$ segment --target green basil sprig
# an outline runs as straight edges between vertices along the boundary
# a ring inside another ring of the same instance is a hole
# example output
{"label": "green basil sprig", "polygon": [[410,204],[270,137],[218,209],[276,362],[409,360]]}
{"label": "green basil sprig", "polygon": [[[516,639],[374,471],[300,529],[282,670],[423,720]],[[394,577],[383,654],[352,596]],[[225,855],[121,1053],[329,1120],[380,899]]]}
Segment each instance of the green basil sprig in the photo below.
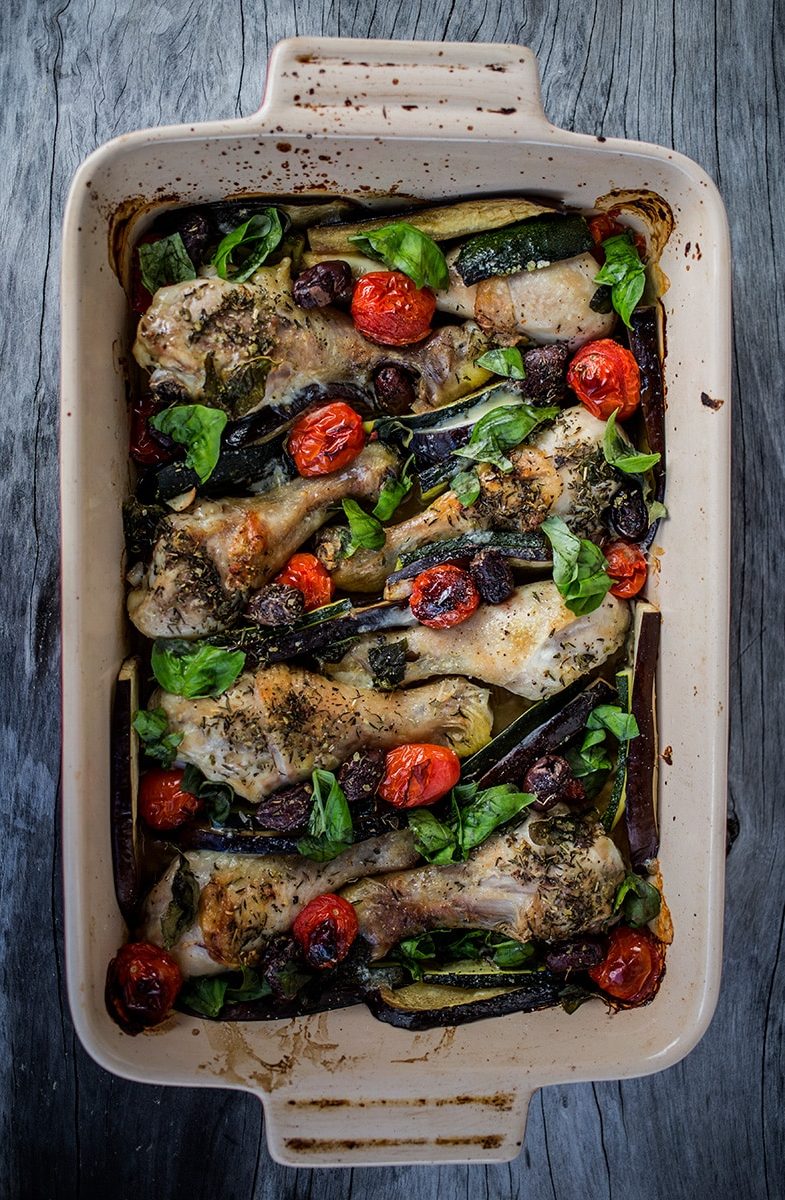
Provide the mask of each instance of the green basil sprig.
{"label": "green basil sprig", "polygon": [[199,404],[173,406],[154,416],[150,422],[154,428],[187,448],[186,465],[192,468],[203,483],[208,479],[215,467],[220,454],[221,436],[228,420],[225,412]]}
{"label": "green basil sprig", "polygon": [[374,550],[380,549],[384,545],[386,536],[379,520],[363,510],[359,503],[351,499],[343,499],[342,504],[343,510],[349,524],[350,539],[344,550],[344,557],[351,558],[358,548],[364,548]]}
{"label": "green basil sprig", "polygon": [[171,887],[171,899],[160,921],[163,944],[167,950],[172,949],[195,919],[200,893],[200,888],[195,876],[191,870],[187,859],[181,853],[178,867],[173,877]]}
{"label": "green basil sprig", "polygon": [[308,823],[308,835],[298,840],[297,849],[300,854],[316,861],[330,861],[353,844],[354,833],[351,815],[346,797],[333,772],[317,768],[312,772],[313,801]]}
{"label": "green basil sprig", "polygon": [[167,285],[196,278],[196,270],[179,232],[153,242],[141,244],[137,249],[142,282],[146,290],[152,295],[160,288]]}
{"label": "green basil sprig", "polygon": [[658,463],[661,457],[659,453],[649,454],[639,453],[617,425],[617,413],[614,411],[607,421],[603,439],[603,451],[606,463],[626,474],[642,474]]}
{"label": "green basil sprig", "polygon": [[165,768],[171,767],[176,757],[177,748],[185,735],[180,732],[168,732],[168,724],[165,711],[161,708],[151,710],[139,709],[134,715],[132,725],[143,745],[144,754]]}
{"label": "green basil sprig", "polygon": [[626,233],[607,238],[602,244],[606,256],[604,265],[594,279],[594,283],[609,285],[611,289],[611,300],[613,307],[620,316],[627,327],[631,327],[630,317],[632,312],[642,297],[645,287],[645,268],[639,256],[631,235]]}
{"label": "green basil sprig", "polygon": [[278,211],[271,207],[253,216],[226,235],[218,245],[213,262],[220,277],[235,282],[244,282],[263,264],[282,239],[283,229]]}
{"label": "green basil sprig", "polygon": [[432,239],[405,221],[397,221],[378,229],[351,236],[347,239],[357,246],[360,251],[380,261],[392,270],[398,270],[410,277],[418,288],[429,287],[435,290],[447,289],[449,285],[449,272],[444,254]]}
{"label": "green basil sprig", "polygon": [[271,993],[270,985],[253,968],[243,967],[240,982],[237,981],[237,973],[228,973],[224,975],[190,977],[185,983],[179,995],[179,1002],[201,1015],[212,1018],[219,1016],[225,1005],[232,1003],[241,1003],[263,998]]}
{"label": "green basil sprig", "polygon": [[231,651],[203,642],[194,643],[179,639],[165,640],[158,639],[154,643],[151,658],[151,666],[156,680],[165,691],[188,698],[197,698],[222,695],[235,681],[245,665],[245,653],[241,651]]}
{"label": "green basil sprig", "polygon": [[591,541],[574,536],[560,517],[550,516],[539,526],[550,542],[553,552],[553,580],[568,609],[577,616],[585,615],[597,609],[614,583],[606,571],[607,563],[601,549]]}
{"label": "green basil sprig", "polygon": [[643,926],[658,916],[661,908],[661,895],[656,887],[636,874],[630,872],[617,889],[613,907],[614,912],[621,910],[626,923],[634,927]]}
{"label": "green basil sprig", "polygon": [[482,367],[498,375],[522,381],[526,375],[523,358],[521,351],[516,348],[496,348],[488,351],[475,360],[475,365]]}
{"label": "green basil sprig", "polygon": [[480,463],[490,463],[505,473],[513,470],[513,464],[504,452],[517,446],[527,438],[538,425],[557,416],[560,410],[556,407],[536,408],[527,404],[500,406],[485,414],[474,426],[468,444],[452,452],[456,456]]}
{"label": "green basil sprig", "polygon": [[585,778],[597,772],[610,769],[612,765],[606,746],[606,733],[610,732],[620,743],[626,743],[639,736],[639,727],[634,716],[617,705],[599,705],[591,711],[586,722],[586,730],[580,750],[568,755],[574,774],[580,778]]}
{"label": "green basil sprig", "polygon": [[427,808],[413,810],[408,817],[408,823],[415,836],[415,848],[428,861],[440,865],[466,859],[472,849],[483,843],[500,825],[505,824],[536,799],[532,794],[520,792],[509,783],[478,791],[476,784],[465,784],[454,788],[451,794],[451,816],[443,821]]}

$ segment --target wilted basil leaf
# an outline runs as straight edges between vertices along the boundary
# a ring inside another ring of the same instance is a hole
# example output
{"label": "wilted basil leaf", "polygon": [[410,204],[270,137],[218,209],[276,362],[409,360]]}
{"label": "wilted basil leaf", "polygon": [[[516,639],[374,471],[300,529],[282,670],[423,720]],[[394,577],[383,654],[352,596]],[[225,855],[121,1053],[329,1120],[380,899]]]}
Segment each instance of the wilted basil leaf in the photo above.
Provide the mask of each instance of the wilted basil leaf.
{"label": "wilted basil leaf", "polygon": [[402,501],[409,493],[413,485],[413,477],[410,473],[410,468],[414,457],[410,457],[404,465],[398,479],[390,479],[385,482],[373,510],[373,516],[380,521],[385,521],[391,518]]}
{"label": "wilted basil leaf", "polygon": [[559,994],[559,998],[562,1009],[570,1016],[581,1007],[583,1003],[596,998],[596,994],[574,983],[566,984]]}
{"label": "wilted basil leaf", "polygon": [[138,248],[138,253],[142,283],[147,291],[152,295],[160,288],[167,285],[196,278],[196,270],[179,233],[174,233],[155,242],[142,244]]}
{"label": "wilted basil leaf", "polygon": [[204,802],[209,818],[214,825],[220,826],[225,824],[231,812],[232,806],[236,799],[234,791],[229,784],[209,781],[195,765],[189,763],[185,769],[182,782],[182,790],[196,796]]}
{"label": "wilted basil leaf", "polygon": [[516,969],[524,966],[534,958],[536,953],[534,945],[529,942],[523,943],[507,939],[498,943],[492,950],[492,960],[500,969]]}
{"label": "wilted basil leaf", "polygon": [[572,534],[561,518],[550,516],[539,526],[550,542],[553,550],[553,579],[568,609],[578,616],[586,615],[599,607],[613,583],[606,571],[607,564],[601,550],[589,540],[579,538]]}
{"label": "wilted basil leaf", "polygon": [[461,930],[436,930],[401,941],[390,956],[407,968],[415,980],[423,977],[423,962],[440,966],[469,961],[488,962],[503,970],[516,970],[524,966],[537,956],[534,944],[518,942],[494,931],[477,929]]}
{"label": "wilted basil leaf", "polygon": [[641,474],[648,470],[660,461],[660,454],[645,454],[637,452],[626,436],[617,426],[616,421],[617,413],[614,411],[607,421],[603,439],[603,451],[606,462],[615,468],[627,474]]}
{"label": "wilted basil leaf", "polygon": [[602,243],[606,258],[604,265],[594,279],[594,283],[611,285],[611,298],[613,306],[627,327],[631,327],[630,316],[643,294],[645,286],[645,267],[641,261],[630,234],[624,233],[608,238]]}
{"label": "wilted basil leaf", "polygon": [[332,772],[317,768],[312,773],[313,794],[311,811],[308,823],[308,835],[297,842],[297,850],[302,855],[316,861],[329,861],[353,844],[354,831],[350,810],[344,793]]}
{"label": "wilted basil leaf", "polygon": [[[586,722],[586,730],[599,732],[608,729],[618,740],[630,741],[639,735],[639,729],[635,717],[630,713],[623,711],[619,705],[599,705],[592,710]],[[595,744],[599,739],[595,738],[588,744]]]}
{"label": "wilted basil leaf", "polygon": [[279,214],[275,208],[270,208],[254,215],[223,238],[216,251],[213,262],[220,277],[235,282],[242,282],[248,279],[264,262],[281,241],[283,230]]}
{"label": "wilted basil leaf", "polygon": [[182,935],[192,924],[196,915],[200,891],[198,883],[185,857],[180,854],[178,867],[173,877],[171,887],[172,897],[161,919],[161,930],[164,947],[171,950]]}
{"label": "wilted basil leaf", "polygon": [[186,464],[196,472],[203,484],[208,479],[214,469],[220,454],[221,436],[227,423],[227,414],[220,410],[201,405],[178,405],[165,410],[150,419],[150,424],[156,429],[187,448]]}
{"label": "wilted basil leaf", "polygon": [[463,859],[467,857],[469,851],[483,842],[499,826],[507,822],[524,808],[535,801],[534,795],[518,791],[511,784],[504,784],[479,792],[476,797],[461,809],[462,831],[460,839]]}
{"label": "wilted basil leaf", "polygon": [[624,918],[629,925],[636,927],[644,925],[657,917],[661,908],[661,895],[657,888],[636,874],[630,873],[625,878],[617,890],[613,907],[614,912],[622,911]]}
{"label": "wilted basil leaf", "polygon": [[517,348],[496,348],[486,352],[475,360],[475,365],[482,367],[498,375],[514,379],[521,380],[525,378],[525,369],[522,354]]}
{"label": "wilted basil leaf", "polygon": [[381,228],[350,236],[348,240],[357,246],[360,251],[379,260],[392,270],[398,270],[410,277],[418,288],[446,289],[449,285],[449,271],[443,253],[432,239],[405,221],[397,221]]}
{"label": "wilted basil leaf", "polygon": [[165,691],[189,698],[195,698],[220,695],[232,685],[242,670],[245,662],[245,654],[241,651],[230,651],[203,642],[193,643],[181,639],[165,640],[155,640],[151,657],[152,670],[158,683]]}
{"label": "wilted basil leaf", "polygon": [[241,980],[238,984],[232,983],[231,977],[226,991],[225,998],[226,1003],[234,1003],[247,1002],[265,997],[271,993],[270,984],[252,968],[243,966],[241,970]]}
{"label": "wilted basil leaf", "polygon": [[445,821],[439,820],[428,808],[414,810],[408,814],[408,825],[414,832],[416,849],[427,861],[440,865],[466,859],[471,850],[486,840],[492,832],[534,801],[534,795],[520,792],[512,784],[504,784],[478,792],[475,784],[454,788],[451,794],[451,816]]}
{"label": "wilted basil leaf", "polygon": [[475,470],[471,469],[457,473],[450,482],[450,486],[463,507],[468,507],[475,503],[480,496],[481,488],[479,479]]}
{"label": "wilted basil leaf", "polygon": [[344,557],[351,557],[360,547],[375,550],[381,548],[385,543],[386,535],[378,519],[363,510],[357,501],[350,499],[343,499],[342,504],[343,510],[349,524],[350,540],[344,551]]}
{"label": "wilted basil leaf", "polygon": [[538,425],[557,416],[560,410],[556,407],[536,408],[524,403],[517,405],[501,406],[488,412],[474,425],[469,442],[465,446],[453,451],[454,455],[476,462],[493,464],[505,473],[513,470],[513,465],[504,452],[517,446],[525,440]]}
{"label": "wilted basil leaf", "polygon": [[144,754],[166,768],[170,768],[176,756],[176,751],[185,734],[176,732],[167,733],[168,724],[165,712],[161,707],[151,710],[138,709],[131,722],[143,745]]}
{"label": "wilted basil leaf", "polygon": [[228,983],[225,976],[196,976],[186,980],[179,994],[179,1002],[196,1012],[208,1018],[216,1018],[223,1009]]}

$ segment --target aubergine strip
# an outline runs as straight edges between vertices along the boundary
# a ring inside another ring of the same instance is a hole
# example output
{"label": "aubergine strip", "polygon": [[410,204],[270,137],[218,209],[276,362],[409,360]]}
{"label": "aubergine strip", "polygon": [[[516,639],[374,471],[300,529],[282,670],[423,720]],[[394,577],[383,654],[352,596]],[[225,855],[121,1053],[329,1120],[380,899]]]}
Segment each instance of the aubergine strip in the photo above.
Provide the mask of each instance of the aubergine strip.
{"label": "aubergine strip", "polygon": [[197,473],[182,460],[170,463],[148,470],[140,477],[136,490],[137,499],[145,503],[161,503],[195,488],[199,495],[216,498],[248,492],[252,485],[267,482],[265,490],[295,477],[296,472],[292,463],[283,452],[283,438],[275,438],[268,442],[237,448],[223,448],[213,472],[203,484]]}
{"label": "aubergine strip", "polygon": [[630,860],[634,869],[640,873],[647,873],[649,864],[658,855],[659,843],[657,815],[657,736],[656,713],[656,672],[660,641],[661,614],[650,605],[642,602],[635,607],[635,657],[631,703],[631,711],[638,724],[639,735],[628,744],[625,821],[630,850]]}
{"label": "aubergine strip", "polygon": [[465,761],[461,775],[462,782],[476,782],[481,789],[505,783],[519,784],[529,767],[539,758],[552,753],[580,734],[591,711],[600,704],[613,703],[616,691],[603,679],[599,679],[579,690],[582,681],[578,680],[562,692],[532,707],[479,752]]}
{"label": "aubergine strip", "polygon": [[430,544],[400,555],[402,566],[388,577],[388,585],[413,578],[428,568],[436,565],[468,562],[479,549],[490,548],[496,550],[505,557],[543,567],[549,566],[552,560],[550,545],[544,535],[537,531],[522,533],[496,532],[489,530],[479,530],[470,532],[460,537]]}
{"label": "aubergine strip", "polygon": [[[664,504],[666,481],[665,393],[663,370],[660,352],[662,314],[660,305],[636,309],[631,316],[631,328],[628,332],[629,347],[638,364],[640,375],[640,402],[647,444],[649,451],[660,455],[660,460],[652,468],[654,483],[654,499]],[[646,548],[652,544],[659,523],[659,519],[651,525],[646,536],[641,544]]]}
{"label": "aubergine strip", "polygon": [[[558,1005],[564,984],[564,980],[542,973],[539,977],[526,986],[500,990],[492,995],[483,995],[481,990],[429,987],[438,1006],[438,992],[443,994],[445,1002],[441,1007],[407,1007],[409,989],[402,989],[402,994],[387,988],[381,988],[366,997],[366,1002],[371,1012],[378,1020],[409,1031],[420,1031],[438,1027],[459,1025],[490,1017],[496,1017],[517,1012],[531,1012]],[[458,992],[467,998],[462,1002],[450,1003]]]}
{"label": "aubergine strip", "polygon": [[228,424],[221,441],[224,448],[240,448],[259,441],[267,441],[286,431],[296,418],[310,408],[335,400],[342,400],[363,414],[371,414],[377,409],[367,391],[352,383],[313,383],[300,390],[294,398],[282,404],[272,403]]}
{"label": "aubergine strip", "polygon": [[184,850],[214,850],[223,854],[249,854],[258,855],[297,854],[297,838],[289,835],[234,828],[224,826],[220,827],[200,823],[185,825],[175,830],[160,834],[150,831],[151,838]]}
{"label": "aubergine strip", "polygon": [[111,715],[110,783],[111,841],[114,887],[120,911],[129,925],[134,923],[142,898],[142,889],[137,811],[139,776],[139,740],[131,722],[139,706],[139,659],[130,657],[123,664],[116,682]]}

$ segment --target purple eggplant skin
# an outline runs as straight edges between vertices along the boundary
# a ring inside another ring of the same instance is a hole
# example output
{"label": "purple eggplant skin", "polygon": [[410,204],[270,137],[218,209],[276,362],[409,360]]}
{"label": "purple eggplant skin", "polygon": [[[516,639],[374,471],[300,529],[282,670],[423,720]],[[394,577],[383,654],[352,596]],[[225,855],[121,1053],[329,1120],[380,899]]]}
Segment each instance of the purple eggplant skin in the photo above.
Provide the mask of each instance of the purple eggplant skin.
{"label": "purple eggplant skin", "polygon": [[[636,309],[631,316],[631,328],[628,332],[629,347],[638,364],[640,375],[640,407],[649,451],[660,455],[660,460],[652,469],[654,484],[654,499],[664,503],[666,486],[665,391],[662,361],[660,351],[662,313],[661,305]],[[648,548],[656,533],[658,522],[654,522],[642,543],[643,548]]]}
{"label": "purple eggplant skin", "polygon": [[229,826],[215,826],[204,823],[191,823],[174,830],[158,835],[151,830],[148,835],[152,840],[164,842],[181,850],[213,850],[220,853],[264,855],[297,854],[297,837],[275,833],[266,833],[259,830],[240,828]]}
{"label": "purple eggplant skin", "polygon": [[352,611],[346,614],[300,628],[281,628],[275,631],[263,630],[258,627],[244,627],[226,633],[212,640],[218,644],[241,649],[246,652],[248,666],[253,668],[285,661],[301,655],[317,655],[329,647],[361,634],[385,629],[406,628],[415,623],[407,601],[392,603],[383,603]]}
{"label": "purple eggplant skin", "polygon": [[559,1004],[563,981],[543,972],[536,974],[531,983],[500,995],[483,997],[477,988],[479,998],[462,1004],[430,1009],[406,1009],[400,1001],[395,1002],[395,993],[384,988],[370,993],[365,999],[371,1012],[378,1020],[409,1031],[418,1031],[441,1027],[465,1024],[478,1020],[520,1012],[533,1012]]}
{"label": "purple eggplant skin", "polygon": [[116,683],[111,713],[110,766],[110,824],[114,887],[119,908],[128,925],[133,927],[142,899],[142,877],[138,829],[136,818],[137,754],[136,737],[132,729],[132,721],[138,705],[137,696],[138,659],[128,659],[123,665]]}
{"label": "purple eggplant skin", "polygon": [[635,658],[631,704],[631,711],[638,724],[639,735],[629,743],[627,769],[625,820],[632,866],[637,872],[645,872],[649,863],[657,856],[659,848],[655,789],[657,758],[657,742],[655,688],[655,680],[660,641],[661,617],[658,611],[651,609],[642,614]]}

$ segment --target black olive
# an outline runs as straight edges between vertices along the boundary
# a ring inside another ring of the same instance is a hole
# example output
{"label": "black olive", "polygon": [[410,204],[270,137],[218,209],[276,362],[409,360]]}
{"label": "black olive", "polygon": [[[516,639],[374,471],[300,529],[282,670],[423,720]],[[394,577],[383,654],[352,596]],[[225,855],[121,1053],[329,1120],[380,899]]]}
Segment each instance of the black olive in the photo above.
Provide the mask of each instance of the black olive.
{"label": "black olive", "polygon": [[189,256],[196,268],[203,262],[205,252],[211,239],[211,227],[208,218],[199,211],[194,211],[177,222],[178,230]]}
{"label": "black olive", "polygon": [[294,301],[303,309],[321,308],[336,303],[348,303],[351,299],[353,291],[353,278],[351,269],[346,262],[339,260],[331,260],[318,263],[302,272],[295,281],[293,287]]}
{"label": "black olive", "polygon": [[348,803],[352,809],[366,807],[375,796],[385,770],[385,751],[378,749],[372,749],[361,753],[357,753],[339,768],[337,779],[346,797]]}
{"label": "black olive", "polygon": [[265,799],[258,807],[255,815],[257,824],[263,829],[286,833],[298,832],[306,828],[312,805],[311,788],[304,784],[282,789]]}
{"label": "black olive", "polygon": [[403,367],[391,364],[380,368],[376,371],[373,380],[376,399],[379,405],[385,412],[398,415],[410,410],[416,398],[415,383],[412,374]]}
{"label": "black olive", "polygon": [[550,948],[545,959],[546,968],[555,973],[566,973],[572,970],[588,969],[599,964],[605,956],[605,950],[601,940],[590,938],[582,938],[565,942]]}
{"label": "black olive", "polygon": [[523,785],[524,791],[535,795],[536,799],[531,808],[539,812],[545,812],[560,802],[577,802],[585,799],[585,790],[581,782],[575,777],[567,760],[559,755],[547,755],[534,762],[526,773]]}
{"label": "black olive", "polygon": [[303,594],[298,588],[282,584],[271,584],[266,586],[250,598],[245,611],[246,618],[261,626],[280,626],[291,625],[301,617],[305,610],[305,602]]}
{"label": "black olive", "polygon": [[490,604],[499,604],[510,598],[514,591],[514,581],[511,568],[506,558],[495,548],[487,548],[478,552],[472,559],[469,566],[470,573],[483,601]]}
{"label": "black olive", "polygon": [[648,512],[640,487],[630,482],[622,485],[613,497],[605,514],[606,522],[612,532],[618,537],[631,542],[639,542],[646,534],[649,527]]}

